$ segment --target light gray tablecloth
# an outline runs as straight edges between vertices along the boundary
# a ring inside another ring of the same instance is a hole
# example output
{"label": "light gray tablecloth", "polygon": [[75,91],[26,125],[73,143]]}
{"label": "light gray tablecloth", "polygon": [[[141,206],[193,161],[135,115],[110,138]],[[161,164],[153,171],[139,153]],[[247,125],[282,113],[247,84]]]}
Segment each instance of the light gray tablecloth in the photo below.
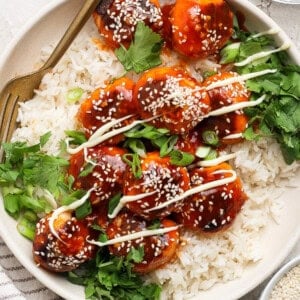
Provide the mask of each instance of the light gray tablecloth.
{"label": "light gray tablecloth", "polygon": [[[23,268],[3,242],[0,236],[0,300],[21,300],[26,299],[37,300],[44,299],[42,300],[59,299],[59,297],[50,291],[41,284],[28,272]],[[46,0],[0,0],[0,56],[9,42],[27,20],[34,16],[43,6],[50,2]],[[291,6],[279,4],[268,0],[250,0],[268,14],[284,29],[300,49],[300,23],[299,19],[300,13],[300,6]],[[257,299],[265,283],[244,297],[243,300],[251,300]],[[294,250],[289,256],[287,260],[300,253],[300,243],[299,241]]]}

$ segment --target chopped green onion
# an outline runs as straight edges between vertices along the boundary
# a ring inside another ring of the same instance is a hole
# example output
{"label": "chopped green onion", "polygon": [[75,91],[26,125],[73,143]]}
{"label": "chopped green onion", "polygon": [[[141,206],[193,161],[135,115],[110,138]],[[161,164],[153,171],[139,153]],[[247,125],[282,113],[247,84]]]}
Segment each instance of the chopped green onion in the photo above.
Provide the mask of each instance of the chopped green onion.
{"label": "chopped green onion", "polygon": [[132,151],[142,157],[145,157],[146,153],[146,149],[144,144],[141,140],[137,139],[129,139],[125,142],[124,146],[127,147],[129,147]]}
{"label": "chopped green onion", "polygon": [[109,202],[108,209],[108,214],[112,214],[115,208],[116,208],[120,201],[121,197],[121,193],[118,193],[112,197]]}
{"label": "chopped green onion", "polygon": [[178,139],[178,137],[177,135],[173,135],[173,136],[168,137],[162,145],[161,144],[160,151],[160,156],[162,157],[166,156],[173,150],[174,146],[176,143]]}
{"label": "chopped green onion", "polygon": [[23,217],[27,219],[29,221],[33,223],[36,223],[38,221],[38,217],[37,216],[34,212],[30,211],[25,211],[23,215]]}
{"label": "chopped green onion", "polygon": [[33,240],[35,236],[35,232],[36,224],[27,219],[25,216],[21,216],[17,224],[17,229],[21,235],[22,235],[27,238],[31,240]]}
{"label": "chopped green onion", "polygon": [[122,156],[122,160],[130,166],[135,178],[139,179],[142,177],[142,173],[141,164],[138,154],[134,153],[135,154],[128,153],[130,154],[125,154]]}
{"label": "chopped green onion", "polygon": [[218,152],[216,150],[212,149],[205,158],[205,160],[212,160],[217,158],[218,154]]}
{"label": "chopped green onion", "polygon": [[200,158],[204,158],[208,156],[209,152],[211,151],[211,147],[205,146],[201,146],[197,148],[195,155]]}
{"label": "chopped green onion", "polygon": [[146,124],[142,124],[137,126],[125,133],[124,134],[126,137],[131,138],[143,138],[151,140],[159,138],[164,135],[169,133],[169,130],[164,128],[158,128],[158,129],[150,125]]}
{"label": "chopped green onion", "polygon": [[241,43],[233,43],[224,47],[220,52],[221,56],[220,64],[226,64],[231,63],[235,61],[239,53]]}
{"label": "chopped green onion", "polygon": [[219,143],[219,139],[216,133],[217,132],[211,131],[207,130],[209,131],[205,131],[202,133],[202,137],[206,145],[207,144],[213,146],[217,146]]}
{"label": "chopped green onion", "polygon": [[80,88],[74,88],[70,90],[67,93],[67,99],[68,103],[72,104],[75,103],[80,100],[84,92],[84,90]]}
{"label": "chopped green onion", "polygon": [[92,212],[92,209],[91,204],[89,200],[85,201],[81,206],[76,209],[75,214],[77,219],[80,220],[84,218]]}
{"label": "chopped green onion", "polygon": [[184,152],[177,150],[173,150],[170,154],[170,160],[171,164],[179,166],[185,166],[189,165],[193,162],[195,158],[194,155],[190,154],[191,153]]}

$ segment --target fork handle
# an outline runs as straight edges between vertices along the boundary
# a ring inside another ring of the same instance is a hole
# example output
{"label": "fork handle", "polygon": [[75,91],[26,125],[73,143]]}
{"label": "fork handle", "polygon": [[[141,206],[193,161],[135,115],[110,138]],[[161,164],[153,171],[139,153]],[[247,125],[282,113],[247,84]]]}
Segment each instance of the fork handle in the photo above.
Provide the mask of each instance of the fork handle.
{"label": "fork handle", "polygon": [[62,38],[59,42],[50,56],[44,65],[40,70],[47,70],[54,67],[68,48],[72,42],[89,18],[96,7],[100,1],[98,0],[83,0],[84,3],[82,7],[75,17]]}

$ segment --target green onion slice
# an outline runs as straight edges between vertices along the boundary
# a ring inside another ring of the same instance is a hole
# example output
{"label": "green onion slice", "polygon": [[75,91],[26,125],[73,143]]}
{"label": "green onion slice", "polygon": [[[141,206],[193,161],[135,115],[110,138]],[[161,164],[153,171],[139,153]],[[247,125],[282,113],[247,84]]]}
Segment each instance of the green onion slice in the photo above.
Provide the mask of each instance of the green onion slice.
{"label": "green onion slice", "polygon": [[206,145],[207,144],[213,146],[217,146],[219,143],[219,138],[216,133],[215,131],[211,131],[207,130],[202,133],[202,137]]}
{"label": "green onion slice", "polygon": [[28,219],[23,215],[24,216],[21,216],[17,224],[17,229],[19,233],[30,240],[33,240],[35,236],[35,232],[36,224],[30,220]]}
{"label": "green onion slice", "polygon": [[70,89],[67,93],[67,99],[68,103],[72,104],[75,103],[80,100],[84,92],[84,90],[80,88],[72,88],[74,89]]}
{"label": "green onion slice", "polygon": [[141,164],[138,154],[134,153],[127,153],[129,154],[125,154],[122,156],[122,160],[130,166],[135,178],[139,179],[142,177],[142,173]]}
{"label": "green onion slice", "polygon": [[170,160],[171,164],[179,166],[187,166],[191,164],[194,160],[195,159],[194,155],[193,155],[189,153],[178,150],[173,150],[170,154]]}
{"label": "green onion slice", "polygon": [[205,146],[201,146],[197,148],[195,155],[200,158],[203,158],[207,157],[211,150],[211,147]]}

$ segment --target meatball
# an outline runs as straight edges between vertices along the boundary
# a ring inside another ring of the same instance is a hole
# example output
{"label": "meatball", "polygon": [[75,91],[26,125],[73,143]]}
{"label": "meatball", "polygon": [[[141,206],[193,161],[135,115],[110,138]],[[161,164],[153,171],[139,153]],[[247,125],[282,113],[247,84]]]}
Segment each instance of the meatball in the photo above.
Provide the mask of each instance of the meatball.
{"label": "meatball", "polygon": [[130,196],[154,192],[153,195],[147,196],[139,200],[127,203],[126,207],[133,212],[147,219],[152,220],[158,218],[162,218],[169,215],[179,207],[181,203],[174,203],[163,209],[154,210],[149,212],[148,210],[157,206],[180,195],[189,188],[189,176],[186,168],[172,165],[169,157],[160,157],[158,152],[147,153],[147,156],[141,160],[142,178],[135,178],[129,167],[124,176],[124,181],[123,194],[126,196]]}
{"label": "meatball", "polygon": [[75,218],[68,211],[60,214],[54,222],[54,227],[59,237],[59,239],[52,233],[49,226],[49,223],[52,213],[39,220],[36,226],[36,232],[33,244],[33,257],[36,264],[48,270],[55,272],[65,272],[73,270],[83,263],[94,257],[95,253],[95,246],[90,244],[85,239],[92,234],[84,221],[80,221]]}
{"label": "meatball", "polygon": [[[206,119],[197,126],[196,130],[201,134],[206,131],[214,131],[219,138],[221,144],[233,144],[241,141],[241,137],[237,136],[236,138],[230,135],[240,134],[244,132],[248,124],[248,118],[242,110],[236,110],[236,111],[213,117],[210,117]],[[238,82],[225,85],[221,87],[210,89],[208,92],[210,99],[212,110],[216,110],[230,105],[249,101],[250,93],[247,89],[244,83]],[[238,76],[238,74],[233,72],[224,72],[209,77],[204,81],[203,85],[207,87],[215,82],[216,82],[232,78]]]}
{"label": "meatball", "polygon": [[[101,201],[110,199],[114,195],[122,190],[122,185],[124,173],[127,165],[123,162],[122,157],[126,152],[125,150],[120,148],[103,146],[100,145],[95,147],[86,149],[86,155],[83,150],[71,156],[70,161],[69,174],[73,176],[75,179],[73,186],[76,189],[81,189],[88,190],[93,187],[95,188],[91,195],[90,199],[93,205],[97,204]],[[80,176],[81,173],[90,161],[94,164],[92,171],[85,176]]]}
{"label": "meatball", "polygon": [[[113,81],[115,82],[108,84],[104,89],[96,89],[81,105],[77,115],[78,120],[83,126],[87,137],[89,137],[101,127],[110,121],[131,115],[135,115],[137,113],[136,108],[137,105],[132,96],[134,85],[133,81],[124,77]],[[115,145],[123,139],[123,135],[118,135],[105,142],[106,144]],[[135,116],[120,123],[117,127],[121,125],[123,126],[127,125],[137,118]]]}
{"label": "meatball", "polygon": [[[243,205],[247,197],[243,190],[242,183],[238,177],[236,180],[230,183],[221,185],[193,195],[185,199],[181,211],[177,216],[177,221],[185,226],[185,227],[203,232],[214,232],[224,228],[231,224]],[[198,168],[191,171],[190,175],[192,188],[204,184],[232,176],[233,175],[225,172],[232,170],[231,166],[226,163],[221,164],[213,167],[205,168]]]}
{"label": "meatball", "polygon": [[136,84],[134,92],[134,97],[139,104],[139,112],[143,119],[157,117],[150,122],[157,127],[169,129],[171,133],[182,134],[186,133],[197,125],[210,110],[209,99],[208,95],[201,87],[197,85],[196,81],[181,69],[166,67],[159,67],[148,71],[143,74]]}
{"label": "meatball", "polygon": [[215,53],[222,48],[231,36],[233,32],[233,14],[225,0],[177,0],[170,14],[170,21],[172,25],[172,45],[175,50],[182,54],[190,57],[205,58]]}
{"label": "meatball", "polygon": [[[136,248],[143,247],[144,253],[143,260],[139,263],[135,263],[133,270],[139,273],[148,273],[159,268],[170,261],[174,256],[179,243],[179,231],[175,229],[171,231],[160,235],[155,235],[146,237],[142,237],[124,242],[115,244],[109,247],[109,250],[112,255],[119,256],[127,256],[132,248]],[[111,239],[133,233],[140,232],[147,229],[150,224],[136,216],[128,212],[123,212],[114,219],[108,227],[107,232],[108,239]],[[176,226],[176,223],[167,219],[163,219],[157,228],[167,228]]]}
{"label": "meatball", "polygon": [[108,44],[114,48],[118,47],[122,44],[123,45],[128,46],[133,39],[136,27],[138,21],[142,21],[154,31],[159,32],[162,28],[163,24],[162,15],[159,3],[157,0],[104,0],[98,5],[93,15],[95,23],[98,28],[99,32],[104,38]]}

